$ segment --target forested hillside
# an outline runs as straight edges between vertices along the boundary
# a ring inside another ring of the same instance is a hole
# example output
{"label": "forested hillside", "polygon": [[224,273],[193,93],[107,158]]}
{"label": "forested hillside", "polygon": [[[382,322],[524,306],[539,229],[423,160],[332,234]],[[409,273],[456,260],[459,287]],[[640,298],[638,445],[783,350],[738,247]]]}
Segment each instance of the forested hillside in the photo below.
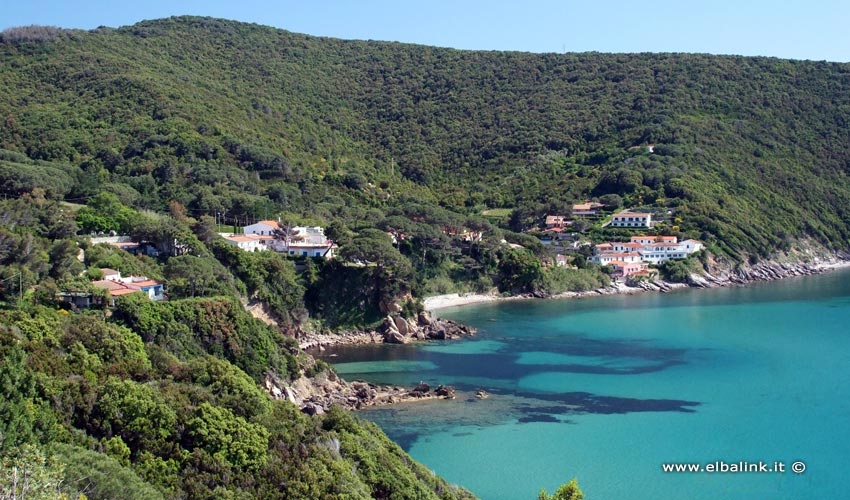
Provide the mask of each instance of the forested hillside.
{"label": "forested hillside", "polygon": [[[66,204],[47,199],[39,189],[15,199],[0,200],[0,400],[0,494],[3,498],[68,499],[371,499],[472,499],[472,495],[447,483],[410,458],[375,427],[336,407],[311,417],[287,400],[271,398],[269,387],[288,387],[296,378],[327,374],[328,367],[302,352],[287,332],[304,308],[304,284],[296,276],[293,263],[273,252],[251,253],[235,250],[215,238],[208,246],[193,234],[205,235],[202,220],[190,229],[185,221],[165,216],[143,215],[102,194],[76,213]],[[100,220],[102,208],[156,240],[156,233],[179,237],[191,247],[188,254],[154,259],[76,237],[76,220]],[[57,291],[102,294],[90,282],[108,266],[165,280],[169,284],[168,301],[154,302],[141,292],[121,297],[114,307],[99,306],[79,311],[59,299]],[[282,326],[274,329],[248,314],[242,301],[248,297],[265,302]]]}
{"label": "forested hillside", "polygon": [[[563,211],[571,202],[608,194],[620,195],[628,208],[646,206],[673,211],[682,231],[705,240],[713,250],[739,260],[766,256],[805,237],[834,248],[845,248],[850,230],[848,167],[850,144],[850,67],[844,64],[688,54],[538,54],[461,51],[392,43],[349,41],[304,36],[261,26],[204,18],[181,17],[85,32],[29,28],[6,31],[0,44],[0,148],[67,166],[62,176],[36,168],[15,183],[4,172],[3,189],[11,194],[40,179],[53,179],[46,187],[54,195],[82,200],[102,190],[114,192],[128,205],[164,210],[171,199],[182,203],[194,216],[225,211],[234,221],[291,211],[321,221],[380,223],[390,209],[413,201],[476,216],[485,208],[512,208],[512,230],[525,229],[548,211]],[[654,153],[629,147],[655,144]]]}

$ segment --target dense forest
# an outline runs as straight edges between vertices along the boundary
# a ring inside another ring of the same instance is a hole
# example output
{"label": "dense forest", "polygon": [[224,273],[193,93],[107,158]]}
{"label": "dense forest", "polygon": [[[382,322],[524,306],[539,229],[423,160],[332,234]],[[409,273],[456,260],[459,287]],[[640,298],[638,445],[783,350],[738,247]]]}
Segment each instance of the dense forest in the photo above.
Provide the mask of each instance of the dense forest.
{"label": "dense forest", "polygon": [[[716,258],[744,266],[802,243],[844,251],[850,237],[850,131],[850,65],[688,54],[537,54],[463,51],[390,43],[315,38],[251,24],[182,16],[90,32],[42,27],[14,28],[0,34],[0,386],[0,457],[2,472],[27,471],[32,498],[275,498],[471,498],[418,465],[374,427],[336,408],[321,416],[307,416],[287,401],[272,400],[263,384],[326,372],[327,368],[300,351],[292,338],[301,332],[376,327],[388,313],[415,315],[427,294],[475,290],[546,295],[566,290],[592,290],[608,283],[608,276],[578,253],[569,267],[554,267],[544,246],[529,232],[551,213],[569,213],[572,203],[598,199],[608,207],[649,210],[661,220],[658,230],[701,240]],[[320,225],[340,247],[338,260],[294,259],[271,252],[243,253],[216,234],[261,219],[279,219],[288,223]],[[56,300],[60,290],[90,292],[103,267],[164,281],[169,301],[155,303],[131,294],[110,307],[79,312]],[[132,254],[85,237],[114,232],[159,248],[159,257]],[[588,239],[627,238],[628,231],[585,227]],[[278,327],[269,327],[246,312],[246,304],[262,304]],[[705,256],[671,266],[682,279],[705,264]],[[572,499],[578,488],[571,482],[555,494]]]}
{"label": "dense forest", "polygon": [[[525,230],[548,212],[563,212],[573,202],[609,194],[620,195],[626,207],[647,207],[674,212],[680,231],[705,240],[713,251],[740,261],[765,257],[804,238],[832,248],[846,248],[850,229],[848,170],[850,92],[850,65],[744,57],[677,54],[540,54],[461,51],[393,43],[350,41],[312,37],[256,25],[205,18],[179,17],[87,32],[40,28],[6,30],[0,43],[0,148],[52,165],[34,164],[17,176],[7,157],[0,171],[0,187],[12,196],[39,184],[53,196],[83,201],[103,190],[116,194],[126,205],[162,211],[174,200],[194,215],[224,213],[233,223],[288,212],[307,219],[357,226],[364,221],[377,226],[391,210],[415,202],[424,209],[435,206],[466,217],[477,217],[487,208],[511,209],[510,230]],[[651,154],[639,146],[656,145]]]}

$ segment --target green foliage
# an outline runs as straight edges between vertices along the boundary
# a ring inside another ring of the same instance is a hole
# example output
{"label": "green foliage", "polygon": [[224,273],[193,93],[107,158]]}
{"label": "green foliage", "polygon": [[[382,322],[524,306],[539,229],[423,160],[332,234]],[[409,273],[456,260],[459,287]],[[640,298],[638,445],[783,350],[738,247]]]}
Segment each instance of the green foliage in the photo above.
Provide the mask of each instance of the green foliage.
{"label": "green foliage", "polygon": [[220,297],[213,298],[176,300],[165,302],[151,302],[145,298],[130,295],[122,298],[115,311],[115,317],[139,334],[145,341],[156,343],[181,358],[186,359],[207,353],[224,358],[238,366],[259,382],[268,372],[275,372],[283,376],[297,376],[298,367],[293,340],[285,337],[251,316],[236,299]]}
{"label": "green foliage", "polygon": [[692,255],[686,259],[678,260],[670,260],[660,265],[659,268],[662,278],[670,282],[685,283],[689,283],[691,274],[698,274],[704,271],[698,256]]}
{"label": "green foliage", "polygon": [[43,452],[31,444],[23,444],[14,454],[0,456],[0,498],[16,499],[53,500],[61,497],[60,491],[63,473],[63,467],[45,456]]}
{"label": "green foliage", "polygon": [[194,418],[188,422],[187,438],[189,447],[202,449],[208,453],[215,459],[224,461],[234,467],[253,472],[265,465],[267,460],[266,450],[268,446],[269,432],[262,426],[250,423],[226,409],[213,406],[207,403],[202,403],[198,409]]}
{"label": "green foliage", "polygon": [[573,269],[561,267],[553,267],[544,269],[544,274],[540,288],[548,294],[556,294],[569,291],[578,292],[593,290],[607,286],[610,282],[610,278],[598,269]]}
{"label": "green foliage", "polygon": [[165,273],[170,296],[175,298],[190,297],[199,297],[221,295],[231,295],[236,293],[232,280],[232,277],[226,268],[213,258],[204,256],[183,255],[169,259],[165,269]]}
{"label": "green foliage", "polygon": [[509,249],[503,252],[502,257],[499,263],[500,278],[499,285],[499,290],[503,292],[518,293],[530,293],[535,291],[543,278],[543,269],[539,261],[529,251],[518,249]]}
{"label": "green foliage", "polygon": [[33,398],[35,394],[35,386],[32,374],[25,365],[26,357],[25,352],[16,345],[4,351],[4,359],[0,367],[0,424],[0,452],[8,453],[35,439],[35,420],[36,416],[33,406]]}
{"label": "green foliage", "polygon": [[135,227],[139,217],[137,212],[121,203],[116,195],[106,192],[102,192],[89,199],[87,205],[77,212],[76,221],[81,230],[87,232],[102,232],[115,231],[121,234],[127,234]]}
{"label": "green foliage", "polygon": [[584,500],[584,493],[579,489],[578,484],[576,479],[572,479],[570,482],[561,486],[551,495],[547,495],[545,489],[541,490],[538,496],[538,500]]}
{"label": "green foliage", "polygon": [[300,323],[306,314],[304,307],[304,287],[299,283],[294,264],[283,256],[275,252],[246,252],[227,244],[216,238],[210,245],[217,259],[244,285],[246,293],[251,299],[257,300],[268,306],[282,325],[287,326]]}
{"label": "green foliage", "polygon": [[142,480],[137,474],[113,458],[81,447],[59,443],[55,443],[49,448],[53,454],[54,460],[62,465],[63,473],[62,478],[62,489],[83,493],[88,500],[160,500],[164,498],[162,494],[151,485]]}
{"label": "green foliage", "polygon": [[[843,64],[687,54],[631,55],[473,52],[385,43],[341,41],[303,36],[260,26],[204,18],[180,17],[55,38],[51,43],[26,43],[13,36],[1,44],[0,107],[0,162],[0,184],[16,195],[40,186],[51,196],[91,197],[114,192],[125,204],[164,210],[173,199],[195,216],[225,214],[229,223],[285,211],[354,226],[378,212],[412,202],[478,214],[486,205],[497,220],[511,209],[514,229],[524,229],[551,210],[563,211],[572,202],[596,197],[614,208],[617,195],[625,206],[672,209],[685,231],[720,243],[715,248],[739,260],[771,254],[782,242],[808,238],[840,248],[849,240],[848,190],[843,179],[850,139],[843,122],[849,102]],[[87,228],[113,226],[85,210],[82,215]],[[89,57],[97,57],[100,64],[90,68]]]}

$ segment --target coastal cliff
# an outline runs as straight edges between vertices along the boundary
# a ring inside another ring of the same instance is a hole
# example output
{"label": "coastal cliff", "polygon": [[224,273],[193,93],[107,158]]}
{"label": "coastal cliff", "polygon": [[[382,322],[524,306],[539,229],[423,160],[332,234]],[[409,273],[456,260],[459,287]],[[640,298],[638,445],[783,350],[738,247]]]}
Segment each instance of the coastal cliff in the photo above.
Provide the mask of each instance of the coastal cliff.
{"label": "coastal cliff", "polygon": [[405,318],[399,314],[388,314],[377,328],[365,330],[344,331],[337,333],[320,333],[300,332],[298,339],[300,348],[306,350],[317,348],[321,349],[327,346],[343,344],[355,344],[388,343],[404,344],[415,341],[438,340],[452,340],[476,334],[475,329],[451,320],[433,317],[429,312],[423,311],[414,318]]}

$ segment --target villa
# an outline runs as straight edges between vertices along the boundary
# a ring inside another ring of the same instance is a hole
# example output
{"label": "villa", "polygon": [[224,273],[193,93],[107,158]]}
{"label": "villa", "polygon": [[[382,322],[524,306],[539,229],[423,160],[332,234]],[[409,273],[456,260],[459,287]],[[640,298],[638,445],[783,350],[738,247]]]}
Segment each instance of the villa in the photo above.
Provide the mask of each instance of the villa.
{"label": "villa", "polygon": [[704,248],[701,242],[691,239],[679,242],[676,236],[655,236],[640,235],[631,237],[629,242],[607,242],[596,245],[594,249],[594,255],[588,258],[591,262],[602,265],[613,265],[616,273],[624,277],[636,274],[647,268],[625,265],[639,262],[647,264],[659,264],[672,259],[683,259]]}
{"label": "villa", "polygon": [[322,227],[314,226],[301,226],[283,227],[277,221],[263,220],[243,228],[244,234],[230,237],[228,242],[247,251],[257,251],[265,249],[270,249],[293,256],[318,257],[329,259],[333,259],[338,246],[326,237]]}

